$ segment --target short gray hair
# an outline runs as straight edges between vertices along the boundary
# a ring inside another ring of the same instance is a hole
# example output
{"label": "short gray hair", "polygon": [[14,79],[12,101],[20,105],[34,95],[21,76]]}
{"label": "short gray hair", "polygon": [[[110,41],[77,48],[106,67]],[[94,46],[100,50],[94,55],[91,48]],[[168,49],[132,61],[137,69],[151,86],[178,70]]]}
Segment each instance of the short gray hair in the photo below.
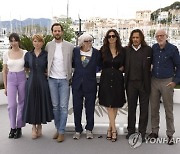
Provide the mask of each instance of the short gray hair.
{"label": "short gray hair", "polygon": [[85,40],[92,40],[93,42],[93,36],[89,34],[85,33],[81,35],[78,39],[78,44],[81,48]]}

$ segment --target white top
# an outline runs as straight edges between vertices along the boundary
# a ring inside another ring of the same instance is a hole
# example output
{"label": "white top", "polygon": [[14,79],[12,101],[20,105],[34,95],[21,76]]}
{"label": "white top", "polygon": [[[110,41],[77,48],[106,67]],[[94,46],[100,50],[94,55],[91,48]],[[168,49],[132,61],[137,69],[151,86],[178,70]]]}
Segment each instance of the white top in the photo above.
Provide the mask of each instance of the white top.
{"label": "white top", "polygon": [[139,48],[135,48],[135,46],[133,44],[132,47],[135,51],[137,51],[141,48],[141,44],[137,47]]}
{"label": "white top", "polygon": [[13,72],[19,72],[24,70],[24,58],[25,54],[27,51],[26,50],[22,50],[23,52],[23,56],[19,59],[13,59],[9,58],[9,51],[4,52],[3,57],[3,64],[7,64],[8,71]]}
{"label": "white top", "polygon": [[56,47],[53,59],[52,65],[50,71],[50,77],[57,79],[66,79],[66,73],[64,69],[64,63],[62,51],[62,43],[56,43]]}
{"label": "white top", "polygon": [[81,50],[80,51],[81,59],[83,67],[86,67],[88,64],[91,58],[92,54],[92,47],[91,50],[90,50],[86,52],[85,52]]}
{"label": "white top", "polygon": [[86,56],[91,57],[92,55],[92,47],[89,51],[85,52],[81,50],[80,51],[80,55],[82,56]]}

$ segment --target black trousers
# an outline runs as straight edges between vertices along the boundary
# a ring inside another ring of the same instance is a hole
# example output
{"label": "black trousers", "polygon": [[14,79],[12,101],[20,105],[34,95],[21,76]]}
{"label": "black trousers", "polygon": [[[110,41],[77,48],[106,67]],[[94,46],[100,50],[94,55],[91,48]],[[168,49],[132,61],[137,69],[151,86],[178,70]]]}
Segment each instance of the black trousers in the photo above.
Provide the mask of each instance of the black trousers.
{"label": "black trousers", "polygon": [[139,101],[140,113],[139,118],[139,124],[138,131],[143,135],[145,135],[148,121],[148,117],[149,99],[149,93],[146,92],[144,88],[143,82],[141,81],[128,81],[127,91],[128,109],[128,127],[127,127],[129,135],[130,134],[135,133],[136,116],[137,102],[139,98]]}
{"label": "black trousers", "polygon": [[94,126],[94,115],[95,105],[96,95],[96,91],[90,93],[84,92],[82,86],[81,87],[79,90],[73,90],[73,106],[74,114],[75,130],[76,132],[80,132],[80,134],[83,130],[81,122],[83,106],[83,102],[85,99],[85,107],[86,119],[87,125],[86,123],[85,129],[88,130],[92,131]]}

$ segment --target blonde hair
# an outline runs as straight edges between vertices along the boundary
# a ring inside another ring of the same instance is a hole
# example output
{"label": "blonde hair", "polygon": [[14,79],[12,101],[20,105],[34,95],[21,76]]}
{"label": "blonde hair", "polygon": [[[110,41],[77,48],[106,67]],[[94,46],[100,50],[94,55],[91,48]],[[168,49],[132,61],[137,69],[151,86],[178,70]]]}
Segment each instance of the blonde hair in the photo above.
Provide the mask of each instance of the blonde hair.
{"label": "blonde hair", "polygon": [[81,35],[78,39],[78,44],[81,48],[85,40],[89,40],[93,41],[93,37],[89,34],[85,33]]}
{"label": "blonde hair", "polygon": [[39,42],[43,42],[44,45],[44,40],[42,35],[38,34],[34,34],[36,35],[33,35],[32,40],[33,42],[35,39],[38,40]]}

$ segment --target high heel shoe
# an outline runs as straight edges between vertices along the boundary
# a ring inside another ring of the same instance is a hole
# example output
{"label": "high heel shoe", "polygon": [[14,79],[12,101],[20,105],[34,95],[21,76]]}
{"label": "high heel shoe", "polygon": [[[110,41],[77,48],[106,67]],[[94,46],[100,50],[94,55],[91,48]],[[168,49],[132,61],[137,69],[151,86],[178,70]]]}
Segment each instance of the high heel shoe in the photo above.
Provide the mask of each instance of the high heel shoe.
{"label": "high heel shoe", "polygon": [[42,135],[42,125],[38,125],[37,128],[37,137],[41,137]]}
{"label": "high heel shoe", "polygon": [[[113,132],[112,131],[112,136],[111,140],[112,142],[116,142],[117,140],[117,131]],[[114,134],[115,134],[115,135],[114,136]]]}
{"label": "high heel shoe", "polygon": [[112,139],[112,135],[111,130],[107,130],[107,134],[106,138],[107,140],[111,140]]}

